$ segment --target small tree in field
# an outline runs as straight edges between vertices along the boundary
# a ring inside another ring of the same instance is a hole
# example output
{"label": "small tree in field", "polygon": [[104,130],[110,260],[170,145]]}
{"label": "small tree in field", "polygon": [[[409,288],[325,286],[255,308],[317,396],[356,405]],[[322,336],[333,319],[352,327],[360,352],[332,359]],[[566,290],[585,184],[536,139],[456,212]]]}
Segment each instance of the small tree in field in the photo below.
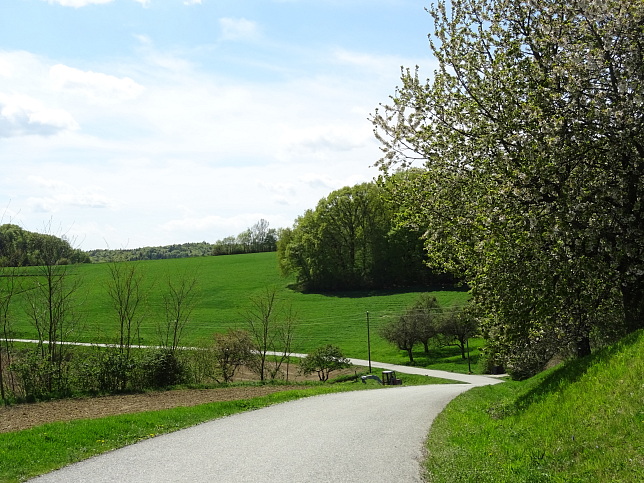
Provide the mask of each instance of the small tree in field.
{"label": "small tree in field", "polygon": [[460,347],[462,359],[466,359],[466,347],[468,339],[475,335],[478,328],[478,321],[470,308],[452,307],[443,313],[439,328],[440,333],[446,337],[449,342],[454,342]]}
{"label": "small tree in field", "polygon": [[[3,343],[0,346],[0,397],[3,401],[7,401],[7,395],[5,389],[5,379],[12,381],[12,374],[9,368],[11,364],[12,342],[11,343],[12,331],[12,320],[10,312],[10,308],[13,297],[19,292],[18,279],[15,266],[9,268],[0,266],[0,341]],[[11,384],[12,389],[14,384]]]}
{"label": "small tree in field", "polygon": [[70,346],[66,343],[77,337],[81,327],[79,315],[76,309],[79,304],[78,295],[81,281],[64,260],[70,249],[70,245],[66,240],[62,241],[53,235],[47,234],[40,236],[34,258],[38,264],[32,282],[26,287],[25,298],[25,310],[38,335],[37,353],[43,368],[41,389],[47,392],[60,391],[64,392],[68,390],[67,367],[65,363]]}
{"label": "small tree in field", "polygon": [[212,348],[218,371],[224,383],[232,382],[235,374],[238,368],[243,365],[248,365],[253,366],[256,359],[255,348],[250,334],[246,330],[230,329],[225,333],[218,333],[214,334],[213,339],[214,339]]}
{"label": "small tree in field", "polygon": [[324,382],[328,380],[331,372],[337,370],[345,368],[351,365],[350,361],[345,357],[337,346],[330,345],[326,345],[315,350],[301,361],[300,372],[306,375],[317,372],[320,381]]}
{"label": "small tree in field", "polygon": [[417,332],[418,339],[423,345],[425,354],[429,354],[429,344],[431,340],[435,338],[438,332],[441,319],[441,309],[436,297],[422,294],[415,303],[406,313],[407,317],[413,318],[413,326]]}
{"label": "small tree in field", "polygon": [[[283,303],[280,299],[276,288],[268,286],[262,294],[251,297],[249,307],[245,314],[248,330],[255,346],[257,353],[257,363],[255,369],[262,382],[268,378],[275,379],[280,372],[282,364],[288,361],[295,327],[295,316],[290,305]],[[271,353],[276,357],[273,363],[268,359]]]}
{"label": "small tree in field", "polygon": [[109,276],[106,287],[114,313],[117,329],[115,354],[111,354],[103,362],[105,371],[113,378],[113,382],[119,390],[126,390],[131,374],[131,349],[137,340],[140,346],[139,328],[144,317],[144,305],[146,298],[144,283],[144,274],[141,269],[141,265],[135,262],[113,261],[108,266]]}
{"label": "small tree in field", "polygon": [[145,292],[143,286],[144,275],[140,269],[140,265],[133,262],[122,262],[114,261],[108,266],[109,274],[109,279],[107,283],[107,291],[114,309],[118,326],[117,343],[120,354],[129,360],[131,348],[138,335],[140,325],[143,317],[142,312],[142,306],[145,300]]}
{"label": "small tree in field", "polygon": [[418,318],[408,314],[404,314],[398,318],[391,321],[380,328],[379,332],[382,337],[389,342],[397,346],[399,349],[407,352],[410,362],[414,363],[413,354],[413,346],[420,341],[418,326]]}
{"label": "small tree in field", "polygon": [[163,296],[164,318],[165,323],[161,323],[157,327],[160,339],[161,346],[175,356],[180,344],[184,329],[189,322],[197,300],[197,291],[198,279],[196,275],[191,275],[186,272],[172,276],[168,274],[166,282],[166,291]]}

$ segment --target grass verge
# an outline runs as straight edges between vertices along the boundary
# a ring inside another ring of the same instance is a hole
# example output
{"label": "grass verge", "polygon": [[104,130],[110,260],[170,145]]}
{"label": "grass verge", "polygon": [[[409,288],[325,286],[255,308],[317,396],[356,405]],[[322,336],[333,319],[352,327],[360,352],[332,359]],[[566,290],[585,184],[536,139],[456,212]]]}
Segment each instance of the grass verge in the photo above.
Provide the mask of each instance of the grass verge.
{"label": "grass verge", "polygon": [[476,388],[457,397],[435,421],[427,442],[426,478],[430,482],[592,482],[644,482],[644,350],[644,331],[639,331],[618,344],[584,359],[569,362],[526,381]]}

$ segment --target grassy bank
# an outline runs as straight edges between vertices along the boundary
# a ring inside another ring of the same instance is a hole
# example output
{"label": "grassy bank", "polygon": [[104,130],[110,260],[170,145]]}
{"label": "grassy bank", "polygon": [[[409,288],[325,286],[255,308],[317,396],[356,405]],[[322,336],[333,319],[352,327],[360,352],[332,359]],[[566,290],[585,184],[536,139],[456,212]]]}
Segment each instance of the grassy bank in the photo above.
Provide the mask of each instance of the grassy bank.
{"label": "grassy bank", "polygon": [[452,402],[434,423],[427,443],[428,459],[426,465],[429,482],[640,482],[644,480],[644,332],[640,331],[617,344],[582,360],[572,361],[528,380],[472,389]]}

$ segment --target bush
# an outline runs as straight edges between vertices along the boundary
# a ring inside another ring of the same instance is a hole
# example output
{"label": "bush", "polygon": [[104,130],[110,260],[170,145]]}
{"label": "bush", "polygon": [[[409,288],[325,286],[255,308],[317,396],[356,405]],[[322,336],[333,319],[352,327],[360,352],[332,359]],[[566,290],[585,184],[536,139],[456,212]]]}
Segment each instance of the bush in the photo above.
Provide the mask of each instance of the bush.
{"label": "bush", "polygon": [[481,351],[477,362],[477,366],[478,368],[477,373],[486,374],[501,374],[505,372],[505,369],[502,362],[500,360],[500,356],[492,352],[489,348],[479,350]]}
{"label": "bush", "polygon": [[135,364],[133,360],[125,354],[114,348],[107,348],[99,359],[98,370],[98,387],[100,391],[115,392],[126,390],[130,381],[133,377],[135,368]]}
{"label": "bush", "polygon": [[71,392],[68,375],[69,366],[66,362],[57,363],[53,363],[42,356],[38,350],[30,350],[19,353],[9,368],[17,376],[18,382],[17,386],[21,389],[22,394],[15,394],[18,399],[23,398],[27,401],[32,402],[37,400],[48,399],[55,397],[63,397],[68,396]]}
{"label": "bush", "polygon": [[142,389],[147,387],[162,388],[182,383],[186,374],[185,365],[178,355],[176,351],[162,349],[147,353],[141,362],[141,368],[143,372],[143,385]]}
{"label": "bush", "polygon": [[214,334],[212,348],[211,350],[216,366],[218,378],[220,376],[224,383],[232,382],[237,369],[243,365],[247,365],[263,375],[263,371],[259,370],[258,358],[255,353],[256,348],[249,332],[245,330],[230,329],[225,333],[220,333]]}
{"label": "bush", "polygon": [[328,380],[329,376],[332,371],[337,370],[351,366],[350,362],[342,353],[338,347],[329,344],[323,347],[318,348],[302,360],[300,366],[300,372],[307,375],[312,373],[317,372],[320,381],[324,382]]}

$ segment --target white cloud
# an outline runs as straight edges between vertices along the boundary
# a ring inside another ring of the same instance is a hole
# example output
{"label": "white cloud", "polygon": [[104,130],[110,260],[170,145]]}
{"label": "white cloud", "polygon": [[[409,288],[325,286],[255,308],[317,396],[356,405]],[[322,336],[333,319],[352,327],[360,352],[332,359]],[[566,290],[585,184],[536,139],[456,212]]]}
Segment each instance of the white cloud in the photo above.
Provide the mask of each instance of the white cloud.
{"label": "white cloud", "polygon": [[[104,4],[111,3],[115,0],[43,0],[50,4],[57,4],[66,7],[70,7],[79,8],[84,7],[90,5],[99,5]],[[151,0],[133,0],[137,3],[139,3],[143,6],[146,7],[150,4]],[[191,0],[194,1],[200,4],[201,0]]]}
{"label": "white cloud", "polygon": [[93,5],[110,3],[115,0],[44,0],[51,4],[58,4],[62,6],[78,8],[80,7],[84,7],[88,5]]}
{"label": "white cloud", "polygon": [[321,153],[324,151],[336,152],[345,151],[350,151],[364,146],[366,140],[364,135],[356,130],[355,126],[311,126],[304,129],[299,130],[298,141],[298,146],[313,153]]}
{"label": "white cloud", "polygon": [[109,197],[104,194],[103,189],[97,186],[74,186],[68,183],[56,180],[48,179],[36,176],[30,176],[27,180],[33,186],[35,190],[42,193],[42,196],[30,197],[27,201],[31,208],[36,211],[48,213],[56,213],[68,207],[103,208],[110,208],[116,205]]}
{"label": "white cloud", "polygon": [[227,230],[234,230],[240,227],[240,221],[234,217],[224,217],[213,215],[209,215],[209,216],[189,218],[175,219],[162,224],[161,228],[166,231],[183,231],[187,230],[192,231],[204,231],[216,228]]}
{"label": "white cloud", "polygon": [[55,90],[64,91],[68,91],[82,94],[92,101],[101,103],[108,102],[118,102],[133,99],[139,96],[145,88],[128,77],[121,78],[101,73],[89,71],[84,71],[60,64],[51,67],[49,75]]}
{"label": "white cloud", "polygon": [[48,68],[42,58],[34,54],[24,51],[6,51],[0,50],[0,75],[8,80],[2,86],[2,91],[19,92],[23,92],[30,89],[41,83],[42,79],[46,78]]}
{"label": "white cloud", "polygon": [[51,136],[67,130],[74,130],[79,127],[72,115],[63,109],[47,108],[39,100],[23,95],[7,95],[0,92],[0,138],[31,135]]}
{"label": "white cloud", "polygon": [[222,38],[225,40],[253,40],[259,37],[259,29],[257,23],[243,18],[233,19],[235,18],[220,18],[219,21],[220,27],[222,31]]}
{"label": "white cloud", "polygon": [[187,6],[194,5],[200,5],[202,4],[202,0],[184,0],[184,5],[189,5]]}
{"label": "white cloud", "polygon": [[[83,126],[82,131],[54,138],[17,139],[0,146],[0,160],[25,159],[13,176],[15,183],[0,179],[0,192],[13,199],[27,228],[42,224],[43,212],[74,230],[84,249],[111,246],[137,247],[190,241],[213,240],[237,234],[263,217],[274,227],[290,226],[295,219],[333,190],[368,180],[375,174],[370,167],[380,154],[367,119],[374,99],[385,99],[390,88],[378,92],[383,81],[376,82],[368,69],[352,70],[349,76],[327,50],[306,53],[307,58],[320,58],[320,69],[291,72],[266,83],[261,74],[253,78],[225,75],[218,69],[205,69],[204,63],[179,51],[160,51],[148,37],[137,37],[141,43],[135,59],[93,67],[93,72],[77,69],[36,56],[5,57],[17,70],[6,83],[8,90],[27,93],[47,106],[64,108]],[[32,183],[24,190],[13,189],[35,172],[45,179],[63,180],[71,186]],[[100,110],[86,100],[103,101]],[[90,184],[94,188],[72,190]]]}
{"label": "white cloud", "polygon": [[9,61],[9,60],[4,58],[0,58],[0,76],[3,77],[8,78],[12,76],[13,72],[14,71],[13,66]]}
{"label": "white cloud", "polygon": [[307,173],[299,177],[300,181],[309,186],[315,188],[322,188],[331,190],[337,185],[337,181],[327,175],[323,175],[316,173]]}
{"label": "white cloud", "polygon": [[291,196],[297,194],[292,183],[276,182],[268,182],[263,180],[258,183],[259,187],[273,193],[276,193],[282,195],[289,195]]}
{"label": "white cloud", "polygon": [[59,205],[65,204],[77,206],[83,206],[95,208],[107,208],[115,206],[115,202],[105,195],[103,188],[95,185],[76,186],[66,182],[38,176],[29,176],[27,180],[35,187],[49,194],[48,198],[55,201]]}

